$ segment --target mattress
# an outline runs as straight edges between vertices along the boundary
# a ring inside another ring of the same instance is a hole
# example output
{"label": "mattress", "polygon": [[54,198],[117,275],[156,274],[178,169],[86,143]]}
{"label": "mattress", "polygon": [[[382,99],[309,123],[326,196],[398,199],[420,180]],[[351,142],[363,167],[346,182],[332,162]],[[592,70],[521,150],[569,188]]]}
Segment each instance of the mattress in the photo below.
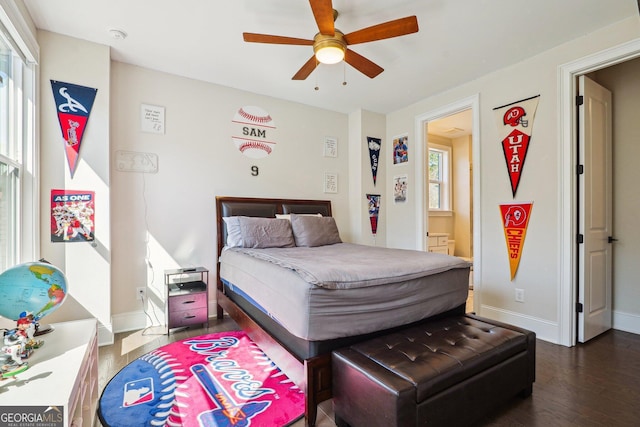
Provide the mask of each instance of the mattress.
{"label": "mattress", "polygon": [[326,247],[316,248],[224,249],[220,257],[220,278],[231,290],[256,306],[292,334],[304,340],[319,341],[364,334],[412,323],[452,309],[465,303],[468,295],[470,264],[464,260],[446,255],[340,243],[332,246],[326,255]]}

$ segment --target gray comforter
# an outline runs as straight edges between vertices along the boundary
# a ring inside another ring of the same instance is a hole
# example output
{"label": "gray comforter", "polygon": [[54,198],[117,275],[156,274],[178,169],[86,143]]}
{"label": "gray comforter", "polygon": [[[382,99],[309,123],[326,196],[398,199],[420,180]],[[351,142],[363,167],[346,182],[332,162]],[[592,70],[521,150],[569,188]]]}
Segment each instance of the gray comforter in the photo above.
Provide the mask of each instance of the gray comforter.
{"label": "gray comforter", "polygon": [[239,248],[224,249],[239,252],[293,270],[306,282],[328,289],[346,289],[382,285],[395,282],[414,279],[458,268],[467,268],[471,265],[466,261],[456,257],[440,254],[411,250],[393,249],[346,243],[314,247],[273,248],[261,249]]}

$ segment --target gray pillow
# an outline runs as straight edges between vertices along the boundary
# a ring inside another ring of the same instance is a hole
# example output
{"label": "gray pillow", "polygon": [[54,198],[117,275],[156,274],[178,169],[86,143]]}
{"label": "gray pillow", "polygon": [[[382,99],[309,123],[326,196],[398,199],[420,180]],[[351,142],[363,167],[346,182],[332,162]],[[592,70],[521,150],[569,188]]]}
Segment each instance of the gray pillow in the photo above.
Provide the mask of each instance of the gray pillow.
{"label": "gray pillow", "polygon": [[325,217],[311,216],[291,214],[290,219],[296,246],[305,247],[312,247],[342,243],[336,223],[333,217]]}
{"label": "gray pillow", "polygon": [[290,221],[283,219],[240,216],[235,216],[231,217],[223,217],[227,230],[227,236],[226,247],[257,248],[284,247],[294,247],[295,243],[290,222]]}

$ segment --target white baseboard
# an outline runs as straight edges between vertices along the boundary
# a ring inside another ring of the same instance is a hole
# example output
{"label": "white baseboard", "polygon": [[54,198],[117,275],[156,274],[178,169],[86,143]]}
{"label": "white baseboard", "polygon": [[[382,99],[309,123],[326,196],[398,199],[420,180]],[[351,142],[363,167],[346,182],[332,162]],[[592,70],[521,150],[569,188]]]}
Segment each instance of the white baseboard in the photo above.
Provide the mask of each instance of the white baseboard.
{"label": "white baseboard", "polygon": [[114,343],[114,334],[112,331],[112,325],[105,326],[98,322],[97,335],[98,333],[98,346],[110,345]]}
{"label": "white baseboard", "polygon": [[477,314],[484,317],[516,326],[532,331],[536,333],[536,338],[556,344],[559,343],[560,332],[558,323],[547,320],[525,315],[518,313],[491,306],[481,305],[480,310],[476,310]]}
{"label": "white baseboard", "polygon": [[636,314],[627,313],[618,311],[613,311],[613,329],[619,330],[636,334],[640,334],[640,315]]}
{"label": "white baseboard", "polygon": [[143,329],[150,325],[148,322],[148,318],[144,312],[142,310],[138,311],[115,314],[112,317],[113,332],[116,333],[125,332]]}

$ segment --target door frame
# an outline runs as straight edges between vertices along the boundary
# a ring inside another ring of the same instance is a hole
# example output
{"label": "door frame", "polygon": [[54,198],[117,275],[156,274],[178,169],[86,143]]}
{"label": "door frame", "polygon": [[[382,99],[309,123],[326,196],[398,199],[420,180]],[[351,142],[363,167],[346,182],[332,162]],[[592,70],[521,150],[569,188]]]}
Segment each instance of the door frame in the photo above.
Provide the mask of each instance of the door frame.
{"label": "door frame", "polygon": [[577,319],[575,308],[577,297],[577,273],[578,253],[575,241],[578,232],[577,215],[577,182],[576,167],[577,131],[576,127],[578,110],[574,100],[578,92],[577,77],[607,67],[640,57],[640,38],[566,64],[559,66],[559,90],[558,94],[559,116],[559,175],[560,179],[559,192],[559,226],[558,243],[560,260],[558,308],[559,332],[558,343],[567,346],[574,346],[577,342]]}
{"label": "door frame", "polygon": [[[416,154],[415,171],[416,223],[416,231],[419,236],[416,240],[416,250],[427,251],[427,241],[426,230],[428,230],[428,213],[425,209],[425,202],[428,198],[427,194],[428,188],[425,184],[425,171],[427,170],[428,158],[426,146],[427,142],[427,136],[424,130],[428,122],[436,120],[470,109],[472,113],[472,168],[473,192],[472,196],[473,214],[473,246],[472,251],[474,260],[473,275],[474,289],[476,284],[480,284],[481,270],[481,257],[482,259],[480,240],[481,229],[480,188],[480,133],[479,94],[475,94],[430,111],[421,114],[415,117]],[[474,306],[480,306],[476,304],[478,293],[474,293]]]}

